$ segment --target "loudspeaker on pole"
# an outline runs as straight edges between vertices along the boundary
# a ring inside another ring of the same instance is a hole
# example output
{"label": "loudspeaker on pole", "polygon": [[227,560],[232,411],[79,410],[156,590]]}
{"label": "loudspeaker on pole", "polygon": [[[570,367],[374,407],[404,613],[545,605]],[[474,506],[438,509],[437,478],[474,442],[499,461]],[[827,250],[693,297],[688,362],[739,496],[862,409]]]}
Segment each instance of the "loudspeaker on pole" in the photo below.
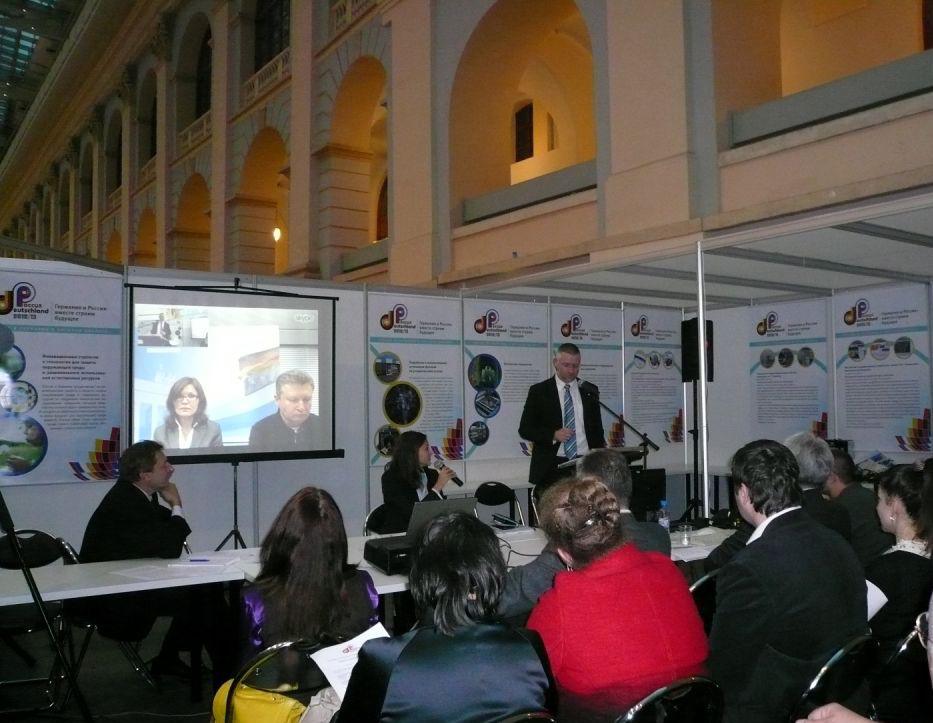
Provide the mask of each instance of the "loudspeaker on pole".
{"label": "loudspeaker on pole", "polygon": [[[681,322],[682,345],[682,381],[685,383],[699,380],[700,376],[698,346],[699,348],[698,333],[698,321],[696,317]],[[712,382],[714,378],[713,367],[713,324],[712,320],[706,320],[706,351],[707,381]]]}

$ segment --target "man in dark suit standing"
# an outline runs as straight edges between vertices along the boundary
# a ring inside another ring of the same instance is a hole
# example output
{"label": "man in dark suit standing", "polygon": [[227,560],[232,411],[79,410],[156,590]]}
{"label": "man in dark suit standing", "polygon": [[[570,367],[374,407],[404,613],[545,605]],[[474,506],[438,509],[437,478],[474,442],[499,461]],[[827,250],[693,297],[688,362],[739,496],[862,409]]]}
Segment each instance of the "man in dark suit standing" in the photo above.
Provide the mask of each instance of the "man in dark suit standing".
{"label": "man in dark suit standing", "polygon": [[866,566],[892,546],[895,541],[894,536],[883,531],[876,511],[877,497],[873,490],[865,487],[855,480],[856,472],[854,462],[847,452],[840,449],[832,450],[833,459],[832,472],[826,482],[824,489],[834,504],[838,504],[848,511],[852,527],[851,543],[862,565]]}
{"label": "man in dark suit standing", "polygon": [[[185,520],[180,493],[171,479],[174,469],[165,456],[161,443],[147,440],[131,445],[120,458],[120,478],[105,495],[88,522],[79,557],[82,563],[149,558],[178,558],[191,528]],[[151,666],[153,674],[174,674],[187,672],[178,657],[179,651],[189,649],[193,641],[203,641],[212,659],[216,681],[221,682],[229,677],[231,660],[226,640],[232,639],[232,630],[224,627],[232,622],[217,589],[210,593],[196,587],[185,586],[88,598],[80,606],[104,635],[120,640],[139,640],[147,635],[157,616],[167,615],[173,618],[159,654]],[[160,497],[169,507],[159,504]]]}
{"label": "man in dark suit standing", "polygon": [[598,390],[592,384],[581,384],[577,377],[581,360],[580,349],[570,342],[559,346],[553,362],[556,375],[529,388],[519,427],[519,436],[533,443],[529,475],[529,482],[541,490],[561,477],[574,473],[572,466],[563,471],[558,469],[559,464],[586,454],[589,450],[606,446],[598,399]]}
{"label": "man in dark suit standing", "polygon": [[717,581],[717,606],[711,629],[709,669],[726,696],[726,721],[733,723],[772,723],[785,720],[810,679],[837,649],[853,637],[867,631],[866,588],[861,567],[851,547],[840,536],[815,521],[802,510],[797,461],[785,446],[770,440],[758,440],[738,450],[731,463],[736,502],[742,516],[755,528],[747,544],[720,572]]}

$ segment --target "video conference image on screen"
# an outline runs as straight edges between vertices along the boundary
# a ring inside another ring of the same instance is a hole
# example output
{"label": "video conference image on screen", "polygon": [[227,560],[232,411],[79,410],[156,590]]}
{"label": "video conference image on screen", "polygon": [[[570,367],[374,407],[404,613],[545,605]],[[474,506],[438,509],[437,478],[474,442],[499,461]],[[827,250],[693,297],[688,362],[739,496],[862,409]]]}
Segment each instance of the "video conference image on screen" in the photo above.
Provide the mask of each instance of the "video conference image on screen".
{"label": "video conference image on screen", "polygon": [[162,443],[171,457],[281,454],[285,456],[333,450],[333,300],[138,287],[133,290],[133,310],[131,408],[131,443],[148,438]]}

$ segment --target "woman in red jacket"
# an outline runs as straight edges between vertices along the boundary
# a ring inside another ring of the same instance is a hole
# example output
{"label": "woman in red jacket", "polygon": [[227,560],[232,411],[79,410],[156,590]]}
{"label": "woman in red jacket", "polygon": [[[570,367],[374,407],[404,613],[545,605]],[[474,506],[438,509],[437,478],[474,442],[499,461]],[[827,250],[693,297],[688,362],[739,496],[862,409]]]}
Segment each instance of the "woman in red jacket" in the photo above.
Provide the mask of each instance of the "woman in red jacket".
{"label": "woman in red jacket", "polygon": [[541,597],[527,624],[543,638],[558,688],[560,720],[580,721],[612,720],[653,690],[685,676],[703,673],[708,650],[704,629],[683,576],[669,558],[654,552],[642,552],[626,540],[620,524],[619,502],[605,486],[594,480],[567,479],[556,484],[541,503],[544,532],[569,570],[556,575],[553,588]]}

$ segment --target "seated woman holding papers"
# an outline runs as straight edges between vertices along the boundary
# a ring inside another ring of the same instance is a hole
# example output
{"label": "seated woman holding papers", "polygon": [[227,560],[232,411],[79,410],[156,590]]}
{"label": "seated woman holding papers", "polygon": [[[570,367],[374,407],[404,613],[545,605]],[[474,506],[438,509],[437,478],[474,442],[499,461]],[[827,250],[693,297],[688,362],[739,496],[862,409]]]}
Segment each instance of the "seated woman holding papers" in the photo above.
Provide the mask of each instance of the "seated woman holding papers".
{"label": "seated woman holding papers", "polygon": [[421,624],[403,636],[370,640],[361,647],[338,718],[340,723],[365,723],[392,721],[417,721],[421,723],[486,723],[500,720],[513,713],[553,710],[552,683],[541,641],[535,633],[494,623],[498,600],[502,590],[505,565],[494,532],[470,514],[450,513],[433,518],[425,530],[419,546],[414,550],[410,579],[411,591],[421,613]]}
{"label": "seated woman holding papers", "polygon": [[[347,541],[342,515],[330,493],[317,488],[307,487],[300,490],[289,499],[274,521],[261,546],[261,570],[254,584],[243,592],[242,638],[246,647],[241,658],[244,663],[271,644],[288,640],[320,641],[329,643],[354,637],[377,622],[378,597],[372,580],[367,573],[347,564]],[[301,692],[317,691],[310,700],[304,721],[328,721],[339,706],[339,699],[319,671],[315,671],[317,680],[301,680]],[[221,689],[225,701],[226,687]]]}
{"label": "seated woman holding papers", "polygon": [[223,447],[222,432],[220,426],[206,417],[207,399],[201,383],[195,377],[181,377],[172,386],[167,396],[166,403],[167,414],[164,423],[156,428],[152,437],[167,449],[183,449]]}
{"label": "seated woman holding papers", "polygon": [[449,467],[442,467],[438,470],[428,468],[432,460],[427,438],[424,434],[414,431],[406,431],[399,436],[393,447],[391,460],[387,465],[381,481],[386,514],[385,522],[382,528],[374,531],[381,533],[404,532],[407,528],[414,505],[421,501],[444,499],[443,488],[455,474]]}
{"label": "seated woman holding papers", "polygon": [[543,594],[531,614],[527,626],[542,636],[558,686],[560,719],[580,723],[584,721],[613,721],[647,694],[681,677],[702,673],[708,649],[703,626],[683,576],[670,559],[656,552],[642,552],[626,539],[619,518],[619,503],[611,491],[598,481],[569,478],[556,483],[543,497],[541,511],[545,534],[568,570],[555,575],[553,588]]}

